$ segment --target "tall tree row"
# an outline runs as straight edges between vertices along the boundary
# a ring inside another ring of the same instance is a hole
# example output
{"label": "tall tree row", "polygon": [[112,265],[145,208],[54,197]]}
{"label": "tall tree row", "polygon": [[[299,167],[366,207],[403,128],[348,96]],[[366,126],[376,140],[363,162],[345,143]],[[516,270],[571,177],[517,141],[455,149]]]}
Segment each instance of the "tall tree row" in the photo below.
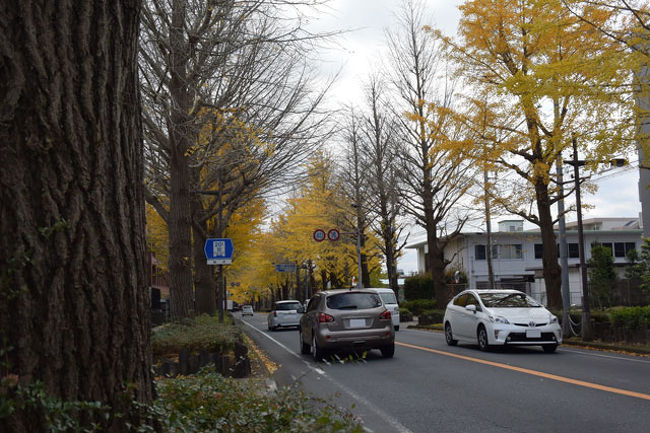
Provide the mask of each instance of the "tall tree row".
{"label": "tall tree row", "polygon": [[378,247],[384,257],[389,287],[398,295],[399,291],[397,269],[397,260],[406,241],[401,237],[405,222],[400,218],[403,207],[403,199],[400,193],[403,182],[399,164],[400,149],[397,138],[397,123],[394,115],[389,108],[386,98],[389,91],[387,83],[375,75],[370,78],[365,87],[365,112],[363,116],[362,135],[363,151],[367,163],[366,172],[368,188],[367,195],[372,203],[369,207],[374,217],[371,221],[371,228],[380,241]]}
{"label": "tall tree row", "polygon": [[265,196],[291,180],[297,166],[328,135],[323,117],[316,112],[328,85],[314,91],[312,74],[303,54],[307,44],[318,36],[304,35],[298,20],[285,20],[280,7],[291,2],[236,1],[212,2],[181,0],[170,1],[152,0],[145,9],[141,55],[145,104],[145,133],[148,159],[147,198],[168,223],[170,236],[170,287],[173,317],[184,317],[194,313],[193,290],[201,312],[213,313],[218,306],[221,312],[223,287],[215,292],[213,272],[203,258],[203,242],[206,237],[225,237],[233,214],[248,201]]}
{"label": "tall tree row", "polygon": [[[41,382],[47,394],[65,400],[99,401],[111,407],[113,413],[126,413],[131,400],[150,402],[153,396],[150,341],[149,294],[146,288],[142,142],[137,67],[137,56],[140,1],[76,2],[63,1],[47,2],[19,0],[0,3],[0,93],[3,103],[0,113],[0,144],[3,160],[0,169],[0,344],[3,352],[0,375],[15,378],[24,388]],[[50,431],[38,409],[16,405],[14,414],[0,421],[1,432],[30,432]],[[128,417],[92,420],[104,431],[115,432],[127,431]]]}
{"label": "tall tree row", "polygon": [[426,257],[425,269],[432,274],[436,298],[439,305],[445,305],[448,299],[444,278],[444,272],[451,258],[443,255],[444,247],[459,234],[470,217],[470,212],[462,207],[462,201],[467,192],[474,186],[474,166],[462,155],[464,130],[453,114],[457,97],[456,83],[450,75],[440,44],[426,34],[424,30],[424,7],[419,3],[406,0],[399,16],[399,27],[387,34],[391,65],[391,77],[399,103],[395,105],[399,122],[399,138],[403,145],[401,155],[402,173],[408,174],[404,177],[405,212],[426,231],[428,251]]}

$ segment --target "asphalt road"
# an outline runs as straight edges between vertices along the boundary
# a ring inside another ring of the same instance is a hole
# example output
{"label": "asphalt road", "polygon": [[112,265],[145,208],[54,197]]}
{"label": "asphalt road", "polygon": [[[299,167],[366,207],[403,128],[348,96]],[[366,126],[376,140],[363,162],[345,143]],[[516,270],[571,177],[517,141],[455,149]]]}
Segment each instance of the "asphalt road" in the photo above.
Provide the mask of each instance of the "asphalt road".
{"label": "asphalt road", "polygon": [[300,386],[309,393],[329,399],[360,417],[369,432],[427,432],[609,432],[650,432],[650,358],[560,346],[554,354],[546,354],[539,347],[507,349],[484,353],[473,345],[446,346],[443,333],[404,329],[397,332],[395,358],[382,359],[378,350],[369,352],[365,360],[322,363],[315,363],[309,355],[299,355],[298,331],[294,330],[267,331],[265,314],[256,313],[254,317],[243,318],[244,328],[251,337],[280,367],[273,376],[278,385]]}

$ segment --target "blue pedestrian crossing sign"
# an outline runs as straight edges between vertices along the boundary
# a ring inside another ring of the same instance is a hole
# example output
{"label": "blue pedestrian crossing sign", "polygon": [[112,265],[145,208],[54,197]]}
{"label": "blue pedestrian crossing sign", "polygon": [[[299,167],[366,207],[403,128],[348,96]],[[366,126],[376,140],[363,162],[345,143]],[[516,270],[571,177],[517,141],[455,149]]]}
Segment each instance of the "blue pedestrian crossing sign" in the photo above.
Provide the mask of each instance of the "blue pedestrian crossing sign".
{"label": "blue pedestrian crossing sign", "polygon": [[204,249],[208,265],[216,265],[231,264],[234,250],[232,239],[228,238],[210,238],[206,240]]}

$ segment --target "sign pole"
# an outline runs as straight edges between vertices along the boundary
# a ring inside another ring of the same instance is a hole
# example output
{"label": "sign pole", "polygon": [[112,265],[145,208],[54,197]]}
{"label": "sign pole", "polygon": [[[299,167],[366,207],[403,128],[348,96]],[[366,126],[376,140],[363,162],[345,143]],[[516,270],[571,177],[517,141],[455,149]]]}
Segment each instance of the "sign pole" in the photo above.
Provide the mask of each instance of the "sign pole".
{"label": "sign pole", "polygon": [[219,316],[219,323],[224,323],[224,315],[225,293],[224,280],[223,269],[223,265],[219,263],[218,268],[218,272],[219,276],[218,279],[219,290],[221,296],[219,296],[220,300],[218,308]]}

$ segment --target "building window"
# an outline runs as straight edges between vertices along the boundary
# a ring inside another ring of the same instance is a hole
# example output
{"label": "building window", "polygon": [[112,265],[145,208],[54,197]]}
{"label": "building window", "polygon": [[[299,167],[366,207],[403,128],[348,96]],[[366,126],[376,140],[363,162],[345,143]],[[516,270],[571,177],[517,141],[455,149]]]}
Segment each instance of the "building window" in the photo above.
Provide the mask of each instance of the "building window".
{"label": "building window", "polygon": [[568,243],[568,257],[571,258],[579,258],[579,244],[577,243]]}
{"label": "building window", "polygon": [[543,244],[534,244],[534,255],[535,259],[541,259],[543,256]]}
{"label": "building window", "polygon": [[475,245],[475,260],[486,260],[486,249],[485,245]]}
{"label": "building window", "polygon": [[613,252],[612,243],[605,243],[595,242],[591,244],[592,250],[594,246],[601,246],[609,249],[611,255]]}
{"label": "building window", "polygon": [[626,257],[629,251],[633,250],[636,248],[636,244],[633,242],[618,242],[614,243],[614,256],[617,257]]}
{"label": "building window", "polygon": [[523,250],[521,244],[513,244],[511,245],[494,245],[492,248],[492,259],[523,259]]}

